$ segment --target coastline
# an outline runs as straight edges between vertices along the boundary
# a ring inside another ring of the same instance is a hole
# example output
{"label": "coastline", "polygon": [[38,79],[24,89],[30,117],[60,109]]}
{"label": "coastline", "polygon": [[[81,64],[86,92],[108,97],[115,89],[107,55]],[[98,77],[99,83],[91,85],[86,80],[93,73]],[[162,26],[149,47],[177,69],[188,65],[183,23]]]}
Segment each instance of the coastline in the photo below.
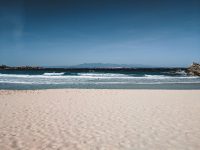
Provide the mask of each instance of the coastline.
{"label": "coastline", "polygon": [[152,149],[156,150],[163,149],[181,150],[186,149],[196,150],[200,149],[200,130],[199,126],[200,122],[200,102],[199,100],[200,90],[139,90],[93,89],[54,89],[52,90],[0,90],[0,149],[64,149],[86,149],[120,149],[124,150],[135,149]]}

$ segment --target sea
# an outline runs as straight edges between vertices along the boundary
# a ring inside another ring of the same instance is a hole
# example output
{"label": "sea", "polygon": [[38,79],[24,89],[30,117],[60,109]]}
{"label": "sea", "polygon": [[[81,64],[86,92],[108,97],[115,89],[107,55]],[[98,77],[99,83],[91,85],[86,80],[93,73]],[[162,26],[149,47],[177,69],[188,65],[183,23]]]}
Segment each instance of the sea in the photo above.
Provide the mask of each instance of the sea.
{"label": "sea", "polygon": [[32,70],[14,70],[10,69],[6,70],[0,70],[0,90],[26,90],[49,89],[65,89],[69,88],[86,89],[188,89],[192,90],[196,89],[200,89],[200,77],[194,76],[190,76],[186,74],[185,69],[162,68],[156,69],[153,68],[149,69],[54,69]]}

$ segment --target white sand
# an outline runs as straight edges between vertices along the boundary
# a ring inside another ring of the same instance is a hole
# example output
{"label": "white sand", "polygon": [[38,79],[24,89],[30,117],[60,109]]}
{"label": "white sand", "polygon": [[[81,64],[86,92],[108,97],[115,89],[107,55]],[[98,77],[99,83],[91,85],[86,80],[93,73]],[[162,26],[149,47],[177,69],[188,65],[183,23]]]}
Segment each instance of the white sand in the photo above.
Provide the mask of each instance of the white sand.
{"label": "white sand", "polygon": [[170,90],[80,90],[52,90],[30,91],[0,91],[0,150],[47,150],[55,149],[60,150],[73,150],[77,149],[84,150],[136,150],[200,150],[200,90],[193,91],[191,90],[180,91]]}

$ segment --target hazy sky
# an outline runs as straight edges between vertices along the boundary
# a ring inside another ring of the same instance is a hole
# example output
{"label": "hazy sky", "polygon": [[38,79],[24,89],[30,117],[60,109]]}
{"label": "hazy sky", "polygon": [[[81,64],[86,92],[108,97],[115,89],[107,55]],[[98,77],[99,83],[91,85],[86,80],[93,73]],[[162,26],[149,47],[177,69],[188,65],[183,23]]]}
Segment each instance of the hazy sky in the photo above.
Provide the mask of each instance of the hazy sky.
{"label": "hazy sky", "polygon": [[83,63],[91,63],[95,62],[106,63],[129,64],[140,64],[156,66],[185,66],[189,65],[194,61],[200,62],[200,0],[106,0],[26,0],[22,1],[14,0],[0,0],[0,64],[15,65],[48,65],[52,66],[59,65],[71,65]]}

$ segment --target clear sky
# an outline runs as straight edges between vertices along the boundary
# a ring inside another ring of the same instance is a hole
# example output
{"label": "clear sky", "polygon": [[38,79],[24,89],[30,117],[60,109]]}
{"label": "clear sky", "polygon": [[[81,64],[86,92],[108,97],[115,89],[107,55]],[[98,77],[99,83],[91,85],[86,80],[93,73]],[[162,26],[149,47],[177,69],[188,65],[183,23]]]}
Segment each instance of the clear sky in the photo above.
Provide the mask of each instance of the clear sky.
{"label": "clear sky", "polygon": [[70,65],[74,65],[82,63],[105,63],[128,64],[139,64],[155,66],[189,66],[193,61],[200,62],[200,0],[106,0],[26,0],[22,1],[16,0],[0,0],[0,64],[15,65],[38,65],[43,66]]}

